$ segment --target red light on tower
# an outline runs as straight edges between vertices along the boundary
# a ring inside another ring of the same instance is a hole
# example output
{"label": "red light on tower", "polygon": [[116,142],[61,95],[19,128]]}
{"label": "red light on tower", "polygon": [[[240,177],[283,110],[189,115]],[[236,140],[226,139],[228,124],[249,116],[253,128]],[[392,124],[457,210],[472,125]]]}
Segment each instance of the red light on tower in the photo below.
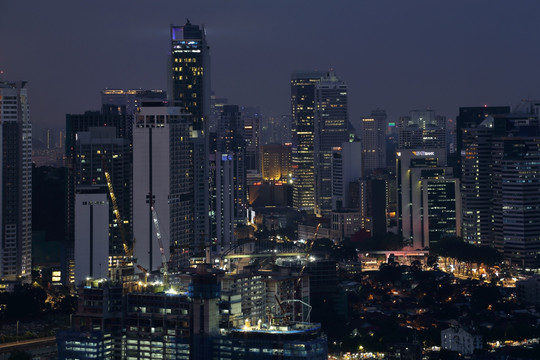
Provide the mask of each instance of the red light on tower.
{"label": "red light on tower", "polygon": [[484,107],[487,108],[487,104],[484,104]]}

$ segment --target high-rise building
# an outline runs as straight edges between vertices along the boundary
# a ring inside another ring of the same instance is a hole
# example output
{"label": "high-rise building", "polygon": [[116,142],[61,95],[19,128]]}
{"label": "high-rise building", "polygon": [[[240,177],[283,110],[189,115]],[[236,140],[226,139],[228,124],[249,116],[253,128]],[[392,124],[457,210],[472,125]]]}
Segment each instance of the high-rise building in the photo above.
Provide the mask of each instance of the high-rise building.
{"label": "high-rise building", "polygon": [[261,125],[262,115],[259,107],[247,107],[243,106],[241,109],[241,115],[243,123],[243,136],[245,143],[245,165],[246,171],[261,171],[260,166],[260,149]]}
{"label": "high-rise building", "polygon": [[331,70],[323,76],[315,86],[315,121],[314,129],[315,187],[316,213],[321,214],[328,214],[332,209],[332,152],[335,147],[340,147],[342,143],[347,141],[349,137],[349,128],[347,98],[347,85],[336,76]]}
{"label": "high-rise building", "polygon": [[461,184],[463,215],[463,222],[462,227],[464,240],[472,244],[487,246],[493,246],[492,229],[492,215],[491,211],[492,203],[492,142],[496,132],[494,125],[494,117],[488,117],[482,123],[470,128],[462,129],[461,142]]}
{"label": "high-rise building", "polygon": [[247,208],[247,189],[245,160],[246,154],[246,142],[244,136],[244,128],[241,114],[237,105],[225,105],[220,119],[217,140],[217,149],[221,156],[227,155],[227,161],[233,161],[227,165],[232,165],[234,210],[233,216],[236,224],[244,224],[246,220]]}
{"label": "high-rise building", "polygon": [[[73,249],[75,238],[75,215],[74,211],[77,180],[76,172],[80,164],[76,149],[77,132],[88,132],[90,127],[110,127],[115,129],[117,138],[129,139],[126,115],[118,112],[117,107],[103,106],[101,111],[87,111],[83,114],[66,114],[66,121],[65,156],[68,170],[66,192],[66,258],[63,262],[62,274],[68,274],[73,262]],[[65,277],[62,282],[68,283],[69,279]]]}
{"label": "high-rise building", "polygon": [[[171,57],[168,95],[172,106],[179,107],[182,112],[191,114],[191,119],[189,125],[189,134],[191,147],[189,151],[191,165],[193,169],[191,186],[192,216],[174,219],[183,223],[182,228],[189,229],[193,223],[189,254],[200,256],[208,242],[210,218],[209,217],[209,152],[208,119],[211,107],[210,88],[210,55],[204,28],[197,25],[192,25],[188,20],[184,26],[171,26]],[[173,259],[173,266],[188,266],[185,261],[176,260],[176,255]]]}
{"label": "high-rise building", "polygon": [[372,170],[386,168],[386,136],[387,120],[386,111],[382,109],[377,109],[372,111],[370,116],[361,119],[360,130],[356,132],[359,136],[362,142],[362,149],[363,167],[365,175],[371,174]]}
{"label": "high-rise building", "polygon": [[[108,252],[110,260],[109,267],[115,266],[123,262],[125,258],[131,256],[133,235],[132,220],[132,172],[131,145],[128,139],[117,137],[117,130],[113,127],[91,127],[86,131],[77,132],[77,137],[74,149],[76,160],[74,173],[76,194],[83,189],[86,193],[88,187],[105,188],[109,186],[109,211]],[[83,221],[78,223],[84,226],[80,228],[75,227],[75,240],[79,236],[79,232],[86,232],[87,228]],[[79,218],[75,212],[75,219]]]}
{"label": "high-rise building", "polygon": [[326,73],[324,72],[309,72],[305,73],[293,73],[291,77],[291,91],[293,147],[292,165],[293,169],[293,207],[300,211],[308,211],[313,212],[315,209],[315,155],[314,151],[315,131],[315,86]]}
{"label": "high-rise building", "polygon": [[537,221],[540,217],[540,158],[540,137],[540,136],[518,136],[497,138],[493,142],[492,178],[493,198],[492,210],[493,226],[493,239],[496,248],[504,254],[505,258],[524,268],[540,268],[540,225]]}
{"label": "high-rise building", "polygon": [[[446,150],[446,117],[435,114],[433,110],[428,109],[426,110],[415,110],[411,111],[409,116],[405,116],[401,117],[398,127],[398,149],[442,148]],[[444,160],[446,164],[446,153]]]}
{"label": "high-rise building", "polygon": [[539,160],[539,136],[538,115],[533,107],[524,113],[512,112],[504,114],[505,107],[496,107],[499,111],[492,115],[478,111],[483,121],[478,124],[474,122],[470,123],[470,128],[462,129],[461,171],[463,202],[463,236],[465,241],[479,245],[492,246],[504,254],[505,258],[522,267],[537,267],[540,263],[540,233],[534,219],[540,209],[537,205],[540,201],[537,196],[540,186],[536,178]]}
{"label": "high-rise building", "polygon": [[363,176],[362,171],[362,157],[358,156],[362,150],[362,145],[359,140],[354,142],[344,142],[340,147],[334,148],[332,163],[332,209],[337,210],[346,209],[355,207],[351,200],[350,193],[350,185]]}
{"label": "high-rise building", "polygon": [[[189,193],[189,179],[185,176],[175,179],[170,174],[190,174],[190,169],[188,154],[183,154],[182,149],[189,149],[188,143],[187,124],[189,116],[181,114],[179,109],[174,107],[167,107],[162,103],[145,103],[138,112],[133,133],[133,210],[135,245],[135,254],[139,265],[149,270],[155,270],[162,266],[162,260],[151,208],[153,204],[159,225],[165,257],[167,261],[170,256],[169,250],[171,245],[175,243],[188,249],[191,229],[183,228],[171,233],[171,224],[179,224],[171,215],[173,210],[185,216],[191,216],[191,203],[189,197],[182,196]],[[175,128],[181,137],[172,138],[171,128]],[[171,184],[176,184],[174,198],[172,197]],[[173,159],[175,166],[180,166],[185,168],[173,168]],[[184,192],[179,191],[183,188]]]}
{"label": "high-rise building", "polygon": [[0,178],[0,198],[2,206],[0,212],[1,225],[0,272],[0,278],[6,280],[13,280],[21,278],[27,278],[31,275],[32,235],[32,133],[29,111],[28,90],[24,81],[17,82],[0,82],[0,143],[2,147],[2,156],[0,162],[1,173]]}
{"label": "high-rise building", "polygon": [[445,167],[446,152],[444,148],[422,150],[400,149],[397,156],[397,191],[399,228],[404,239],[404,244],[406,248],[415,250],[429,247],[431,243],[436,241],[445,236],[460,236],[461,226],[460,208],[459,181],[452,176],[452,167]]}

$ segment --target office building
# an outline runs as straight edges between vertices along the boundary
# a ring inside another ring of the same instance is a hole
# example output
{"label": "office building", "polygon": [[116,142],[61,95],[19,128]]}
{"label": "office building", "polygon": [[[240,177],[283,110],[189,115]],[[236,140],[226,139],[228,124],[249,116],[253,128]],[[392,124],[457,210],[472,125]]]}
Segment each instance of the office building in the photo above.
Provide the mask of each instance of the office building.
{"label": "office building", "polygon": [[266,144],[261,147],[262,160],[261,165],[262,179],[265,181],[284,181],[288,183],[289,175],[292,175],[291,160],[291,145],[271,144]]}
{"label": "office building", "polygon": [[468,242],[481,245],[492,246],[504,254],[505,258],[520,267],[525,268],[538,267],[540,263],[540,234],[535,221],[539,212],[537,192],[540,187],[536,174],[539,170],[539,131],[537,114],[532,110],[522,113],[497,114],[497,116],[488,116],[479,124],[467,129],[463,129],[462,149],[461,153],[463,206],[463,237]]}
{"label": "office building", "polygon": [[324,72],[310,72],[306,73],[293,73],[291,77],[291,104],[293,143],[292,153],[293,181],[293,207],[300,211],[305,211],[314,212],[315,208],[315,155],[314,151],[315,131],[315,86],[326,73]]}
{"label": "office building", "polygon": [[362,157],[364,174],[366,175],[370,174],[376,169],[381,169],[386,168],[386,138],[387,118],[386,111],[382,109],[377,109],[372,111],[370,116],[361,119],[360,128],[356,132],[357,136],[362,140]]}
{"label": "office building", "polygon": [[445,236],[461,236],[461,226],[460,208],[459,181],[453,177],[452,168],[445,166],[445,160],[446,152],[445,148],[431,149],[422,150],[402,149],[397,153],[397,191],[399,228],[404,239],[405,248],[414,250],[427,248],[432,243]]}
{"label": "office building", "polygon": [[2,172],[0,176],[0,198],[2,205],[0,212],[1,225],[0,278],[4,280],[14,280],[22,278],[29,278],[31,274],[32,258],[32,130],[29,112],[28,90],[24,81],[17,82],[0,82],[0,143],[3,149],[0,164]]}
{"label": "office building", "polygon": [[[495,119],[490,116],[474,127],[462,129],[461,152],[461,184],[463,215],[462,231],[464,240],[472,244],[487,246],[493,246],[492,221],[492,163],[492,142],[497,132],[494,126]],[[500,122],[505,123],[503,118]]]}
{"label": "office building", "polygon": [[493,230],[493,239],[495,247],[504,254],[505,258],[522,268],[540,268],[540,225],[538,221],[540,214],[540,155],[540,136],[530,137],[509,136],[495,139],[492,148],[492,179],[493,199],[492,208]]}
{"label": "office building", "polygon": [[[172,106],[179,107],[181,112],[192,114],[189,126],[189,134],[191,147],[189,151],[191,165],[193,169],[191,179],[192,217],[176,218],[176,221],[184,223],[180,227],[188,229],[193,224],[192,228],[189,255],[200,256],[202,251],[208,243],[210,230],[209,205],[210,201],[209,192],[209,154],[208,119],[211,107],[210,86],[210,54],[204,27],[191,24],[188,20],[184,26],[171,26],[171,48],[169,86],[168,95]],[[185,256],[175,257],[173,258],[174,266],[181,267],[189,265]]]}
{"label": "office building", "polygon": [[[398,149],[442,148],[446,150],[447,143],[446,140],[446,117],[435,114],[433,110],[428,109],[426,110],[412,110],[409,115],[401,117],[398,126]],[[444,160],[446,164],[446,153]]]}
{"label": "office building", "polygon": [[315,191],[316,213],[321,214],[328,214],[332,209],[332,152],[335,147],[339,147],[349,139],[349,128],[347,98],[347,86],[344,82],[337,78],[333,72],[327,72],[315,86],[315,118],[314,133],[315,181]]}
{"label": "office building", "polygon": [[358,208],[351,200],[351,184],[363,176],[362,169],[362,157],[357,155],[361,154],[362,148],[361,142],[357,141],[353,142],[343,142],[340,147],[333,148],[333,155],[331,167],[332,171],[332,209],[337,210],[352,208]]}

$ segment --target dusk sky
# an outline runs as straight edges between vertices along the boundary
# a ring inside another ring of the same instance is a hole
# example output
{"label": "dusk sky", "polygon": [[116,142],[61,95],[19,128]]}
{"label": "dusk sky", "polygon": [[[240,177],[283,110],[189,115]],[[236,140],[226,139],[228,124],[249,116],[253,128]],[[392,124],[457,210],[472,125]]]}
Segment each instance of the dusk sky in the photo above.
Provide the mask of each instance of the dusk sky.
{"label": "dusk sky", "polygon": [[357,118],[377,107],[385,108],[392,120],[412,109],[429,107],[454,119],[460,106],[499,105],[515,105],[523,98],[540,99],[540,0],[463,0],[443,1],[427,0],[389,1],[385,0],[237,1],[100,0],[90,1],[18,1],[0,0],[0,60],[1,80],[29,80],[32,121],[37,128],[65,126],[65,113],[79,113],[100,107],[100,90],[106,88],[166,88],[170,24],[183,25],[188,17],[193,24],[204,24],[211,49],[212,87],[217,96],[229,98],[229,102],[247,106],[260,105],[263,113],[269,115],[289,114],[290,110],[290,75],[292,71],[333,68],[339,77],[348,83],[350,118]]}

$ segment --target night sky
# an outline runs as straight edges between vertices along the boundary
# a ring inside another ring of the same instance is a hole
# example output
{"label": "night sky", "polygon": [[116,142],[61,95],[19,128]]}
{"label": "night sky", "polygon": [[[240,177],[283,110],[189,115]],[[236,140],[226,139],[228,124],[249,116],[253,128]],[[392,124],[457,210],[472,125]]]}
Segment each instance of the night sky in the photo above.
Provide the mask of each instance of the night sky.
{"label": "night sky", "polygon": [[78,113],[100,107],[99,91],[104,88],[166,88],[170,24],[183,25],[188,17],[193,24],[205,24],[212,57],[212,86],[217,96],[229,98],[229,102],[244,105],[260,105],[263,113],[269,115],[289,114],[290,80],[291,71],[333,68],[349,86],[350,118],[360,117],[377,107],[385,108],[393,119],[413,109],[429,107],[454,119],[460,106],[497,105],[516,105],[522,98],[540,99],[540,0],[459,0],[447,1],[387,0],[233,1],[176,0],[18,1],[0,0],[0,67],[2,80],[29,80],[32,120],[37,128],[64,126],[66,113]]}

